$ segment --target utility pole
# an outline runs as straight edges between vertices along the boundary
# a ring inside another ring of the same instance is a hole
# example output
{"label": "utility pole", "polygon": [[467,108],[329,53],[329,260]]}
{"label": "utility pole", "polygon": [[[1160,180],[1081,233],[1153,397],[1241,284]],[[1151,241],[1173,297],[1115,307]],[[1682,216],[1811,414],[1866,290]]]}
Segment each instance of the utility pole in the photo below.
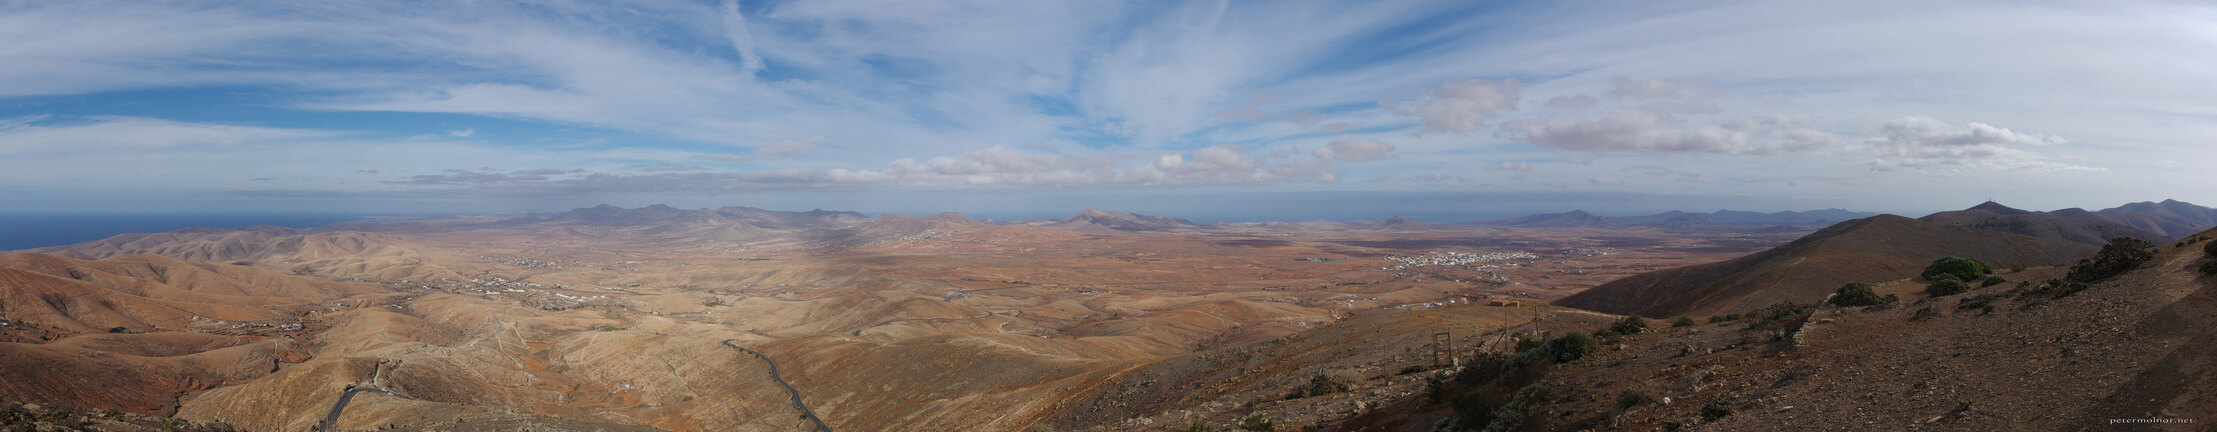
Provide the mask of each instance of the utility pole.
{"label": "utility pole", "polygon": [[1449,332],[1437,332],[1433,334],[1433,365],[1436,367],[1443,367],[1454,366],[1457,362],[1453,355],[1452,340]]}

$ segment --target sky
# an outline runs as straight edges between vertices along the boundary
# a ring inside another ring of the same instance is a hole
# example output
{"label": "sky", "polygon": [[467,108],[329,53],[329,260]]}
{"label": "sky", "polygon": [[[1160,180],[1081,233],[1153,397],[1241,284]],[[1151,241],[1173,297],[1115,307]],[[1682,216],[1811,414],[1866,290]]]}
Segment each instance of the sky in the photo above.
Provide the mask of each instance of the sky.
{"label": "sky", "polygon": [[1618,215],[1665,211],[1844,209],[1912,214],[1962,208],[1990,200],[2036,211],[2175,199],[2217,206],[2217,44],[2217,7],[2205,2],[1861,1],[1857,2],[1433,1],[433,1],[197,2],[0,0],[0,203],[0,212],[336,212],[401,214],[551,211],[600,204],[922,213],[953,211],[1004,217],[1054,217],[1093,207],[1212,220],[1378,219],[1464,220],[1579,209]]}

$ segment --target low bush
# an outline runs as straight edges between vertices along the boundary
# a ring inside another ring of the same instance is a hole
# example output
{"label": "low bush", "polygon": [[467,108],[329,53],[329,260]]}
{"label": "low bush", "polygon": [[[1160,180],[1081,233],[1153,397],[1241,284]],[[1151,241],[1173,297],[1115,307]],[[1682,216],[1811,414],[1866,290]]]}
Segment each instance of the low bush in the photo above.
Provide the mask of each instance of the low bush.
{"label": "low bush", "polygon": [[1980,287],[1989,287],[2003,283],[2007,281],[2005,278],[1997,275],[1991,275],[1983,279],[1980,283]]}
{"label": "low bush", "polygon": [[1241,420],[1238,425],[1241,430],[1254,431],[1273,431],[1275,428],[1273,421],[1261,413],[1255,413]]}
{"label": "low bush", "polygon": [[1186,432],[1217,432],[1211,427],[1202,423],[1192,423],[1186,430]]}
{"label": "low bush", "polygon": [[[2217,258],[2203,261],[2199,266],[2199,271],[2208,275],[2217,275]],[[2217,244],[2217,242],[2213,242],[2212,244]]]}
{"label": "low bush", "polygon": [[1403,367],[1398,374],[1405,375],[1425,372],[1430,370],[1429,366],[1424,364],[1414,364]]}
{"label": "low bush", "polygon": [[1755,321],[1750,324],[1749,328],[1759,327],[1795,316],[1814,308],[1818,304],[1799,304],[1788,302],[1782,302],[1764,308],[1753,313],[1752,317]]}
{"label": "low bush", "polygon": [[1469,432],[1473,430],[1462,427],[1460,418],[1450,416],[1442,418],[1434,423],[1431,432]]}
{"label": "low bush", "polygon": [[1628,316],[1612,325],[1609,329],[1617,334],[1628,335],[1643,333],[1648,330],[1648,325],[1644,319],[1634,316]]}
{"label": "low bush", "polygon": [[1311,397],[1346,391],[1350,385],[1343,379],[1325,374],[1316,374],[1306,386],[1302,387],[1297,396],[1302,397]]}
{"label": "low bush", "polygon": [[1578,333],[1573,333],[1568,335],[1550,340],[1548,350],[1552,352],[1557,362],[1570,362],[1591,354],[1599,349],[1599,341],[1587,335]]}
{"label": "low bush", "polygon": [[1741,319],[1741,315],[1736,313],[1732,314],[1711,315],[1708,320],[1709,323],[1713,323],[1733,321]]}
{"label": "low bush", "polygon": [[1487,432],[1503,432],[1521,430],[1527,420],[1531,418],[1537,405],[1543,401],[1544,396],[1539,394],[1544,391],[1543,384],[1533,383],[1520,389],[1515,393],[1510,402],[1495,410],[1492,415],[1492,419],[1483,430]]}
{"label": "low bush", "polygon": [[1875,285],[1867,283],[1848,283],[1839,288],[1826,302],[1835,306],[1850,307],[1870,306],[1894,302],[1898,299],[1891,295],[1882,297],[1876,294],[1873,289]]}
{"label": "low bush", "polygon": [[1736,410],[1733,404],[1728,400],[1724,398],[1715,398],[1701,408],[1701,414],[1705,421],[1713,421],[1733,414]]}
{"label": "low bush", "polygon": [[1696,321],[1689,317],[1680,317],[1673,323],[1673,327],[1691,327],[1697,325]]}
{"label": "low bush", "polygon": [[1454,395],[1449,400],[1449,407],[1460,418],[1467,419],[1474,424],[1483,424],[1488,422],[1497,406],[1481,392],[1477,389],[1467,389]]}
{"label": "low bush", "polygon": [[2205,240],[2206,242],[2203,248],[2205,255],[2213,257],[2217,257],[2217,240]]}
{"label": "low bush", "polygon": [[1619,411],[1628,411],[1643,406],[1654,404],[1660,402],[1659,398],[1651,392],[1643,390],[1637,387],[1629,387],[1622,391],[1616,406]]}
{"label": "low bush", "polygon": [[2112,277],[2137,268],[2153,259],[2153,252],[2148,250],[2149,242],[2129,237],[2120,237],[2109,241],[2094,257],[2081,260],[2069,269],[2065,279],[2075,282],[2092,283]]}
{"label": "low bush", "polygon": [[2063,298],[2084,290],[2090,286],[2085,283],[2055,279],[2051,279],[2026,292],[2024,296],[2041,295],[2053,298]]}
{"label": "low bush", "polygon": [[1929,281],[1937,281],[1940,276],[1950,276],[1959,281],[1974,281],[1993,273],[1992,269],[1985,264],[1974,259],[1969,258],[1949,256],[1938,259],[1921,272],[1920,277]]}

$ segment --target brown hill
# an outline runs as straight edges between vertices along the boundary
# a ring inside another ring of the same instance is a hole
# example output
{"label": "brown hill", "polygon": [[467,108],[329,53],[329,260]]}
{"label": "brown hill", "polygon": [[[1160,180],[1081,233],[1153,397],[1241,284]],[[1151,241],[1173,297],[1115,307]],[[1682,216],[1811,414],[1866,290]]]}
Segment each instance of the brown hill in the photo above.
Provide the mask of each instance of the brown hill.
{"label": "brown hill", "polygon": [[[1820,309],[1781,325],[1752,328],[1742,322],[1700,325],[1633,337],[1551,373],[1558,378],[1539,399],[1552,401],[1534,409],[1534,430],[1962,430],[1994,430],[1998,424],[2021,430],[2210,430],[2203,422],[2217,414],[2217,320],[2217,277],[2195,270],[2204,261],[2203,238],[2158,247],[2151,263],[2070,294],[2039,290],[2040,281],[2064,277],[2064,267],[2037,268],[2005,276],[2030,282],[1975,288],[1963,295],[1919,300],[1914,293],[1894,307]],[[1719,400],[1734,407],[1734,414],[1704,420],[1701,408]],[[1618,403],[1626,393],[1644,393],[1655,401],[1628,410]]]}
{"label": "brown hill", "polygon": [[2112,238],[2124,237],[2157,240],[2164,240],[2168,237],[2147,232],[2132,227],[2090,216],[2082,212],[2056,213],[2019,210],[1989,201],[1965,210],[1935,213],[1919,220],[2007,232],[2037,237],[2063,240],[2100,246]]}
{"label": "brown hill", "polygon": [[2176,239],[2217,226],[2217,210],[2180,201],[2166,199],[2160,203],[2148,202],[2133,203],[2114,208],[2093,212],[2095,217],[2125,225],[2172,239]]}
{"label": "brown hill", "polygon": [[1201,226],[1181,218],[1135,214],[1113,211],[1105,211],[1088,208],[1073,216],[1046,224],[1045,226],[1084,231],[1148,231],[1184,228],[1193,228]]}
{"label": "brown hill", "polygon": [[298,321],[298,314],[336,300],[390,291],[378,285],[296,277],[245,266],[191,262],[155,255],[122,255],[94,261],[31,253],[0,254],[0,309],[12,326],[48,327],[64,337],[46,344],[0,343],[0,377],[0,400],[34,401],[83,407],[166,413],[177,407],[179,395],[258,378],[275,370],[280,361],[297,361],[309,355],[290,339],[227,336],[189,332],[264,329]]}
{"label": "brown hill", "polygon": [[403,235],[349,231],[315,232],[278,227],[249,227],[237,229],[192,228],[162,233],[117,235],[106,239],[72,245],[35,249],[31,252],[101,258],[135,254],[158,255],[190,261],[255,265],[298,272],[392,280],[409,279],[460,278],[460,274],[439,264],[454,261],[451,257],[434,257],[431,249]]}
{"label": "brown hill", "polygon": [[119,327],[137,331],[179,330],[211,320],[242,321],[279,319],[289,316],[273,307],[300,306],[362,294],[386,292],[382,286],[293,277],[251,267],[188,262],[173,258],[148,255],[128,255],[93,261],[30,253],[0,254],[0,302],[10,320],[87,333]]}
{"label": "brown hill", "polygon": [[1557,305],[1614,313],[1660,317],[1749,311],[1783,301],[1805,302],[1820,298],[1847,282],[1878,282],[1913,277],[1932,261],[1943,256],[1967,256],[1998,267],[2070,263],[2098,249],[2090,245],[1921,221],[1889,214],[1839,223],[1779,247],[1728,261],[1668,269],[1622,278],[1558,300]]}
{"label": "brown hill", "polygon": [[1357,227],[1370,229],[1383,230],[1420,230],[1432,228],[1429,225],[1404,216],[1394,216],[1387,219],[1373,222],[1369,221],[1360,221],[1350,224]]}
{"label": "brown hill", "polygon": [[269,339],[256,342],[246,338],[177,332],[147,334],[87,334],[48,344],[0,343],[0,377],[0,399],[167,414],[177,406],[178,397],[185,393],[248,381],[274,371],[282,358],[299,356],[289,339]]}

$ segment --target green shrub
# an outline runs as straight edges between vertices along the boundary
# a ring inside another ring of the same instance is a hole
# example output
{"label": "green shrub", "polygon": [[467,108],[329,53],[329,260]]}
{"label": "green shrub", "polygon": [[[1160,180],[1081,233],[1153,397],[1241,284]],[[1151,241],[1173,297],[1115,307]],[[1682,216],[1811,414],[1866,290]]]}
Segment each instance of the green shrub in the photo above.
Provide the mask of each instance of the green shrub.
{"label": "green shrub", "polygon": [[1942,275],[1950,276],[1959,281],[1974,281],[1986,275],[1993,273],[1990,267],[1976,260],[1968,258],[1950,256],[1934,260],[1919,276],[1930,281],[1936,281]]}
{"label": "green shrub", "polygon": [[1515,350],[1519,352],[1526,352],[1544,345],[1545,341],[1539,339],[1535,337],[1524,334],[1520,334],[1515,337],[1517,341]]}
{"label": "green shrub", "polygon": [[1741,315],[1736,313],[1731,314],[1711,315],[1708,320],[1709,323],[1713,323],[1733,321],[1741,319]]}
{"label": "green shrub", "polygon": [[1436,422],[1430,430],[1433,432],[1470,432],[1472,429],[1462,428],[1460,418],[1450,416],[1442,418]]}
{"label": "green shrub", "polygon": [[2204,245],[2203,250],[2206,256],[2217,257],[2217,240],[2208,240]]}
{"label": "green shrub", "polygon": [[1217,432],[1211,427],[1202,423],[1194,423],[1185,430],[1188,432]]}
{"label": "green shrub", "polygon": [[1951,278],[1944,277],[1934,282],[1927,286],[1926,293],[1931,297],[1940,297],[1964,293],[1968,291],[1970,287],[1966,284],[1958,280]]}
{"label": "green shrub", "polygon": [[1980,287],[1989,287],[2003,283],[2007,281],[2005,278],[1997,275],[1990,275],[1983,279],[1980,284]]}
{"label": "green shrub", "polygon": [[1673,327],[1689,327],[1697,325],[1696,321],[1689,317],[1680,317],[1673,323]]}
{"label": "green shrub", "polygon": [[1848,283],[1839,288],[1827,301],[1830,304],[1845,307],[1871,306],[1893,302],[1896,298],[1889,296],[1882,297],[1876,294],[1873,289],[1875,285],[1867,283]]}
{"label": "green shrub", "polygon": [[1349,388],[1349,384],[1340,378],[1324,374],[1316,374],[1300,391],[1299,397],[1312,397],[1344,391]]}
{"label": "green shrub", "polygon": [[1733,414],[1736,410],[1733,404],[1728,400],[1724,398],[1715,398],[1701,408],[1701,414],[1705,421],[1713,421]]}
{"label": "green shrub", "polygon": [[2086,283],[2054,279],[2050,279],[2039,286],[2029,291],[2023,295],[2045,295],[2054,298],[2063,298],[2084,290],[2090,286]]}
{"label": "green shrub", "polygon": [[1549,352],[1553,352],[1556,362],[1570,362],[1591,354],[1599,348],[1599,341],[1588,335],[1580,333],[1572,333],[1561,337],[1552,339],[1548,345]]}
{"label": "green shrub", "polygon": [[1816,306],[1816,304],[1797,304],[1789,302],[1782,302],[1764,308],[1751,314],[1756,321],[1750,324],[1750,328],[1758,327],[1801,314]]}
{"label": "green shrub", "polygon": [[[2217,258],[2203,261],[2199,266],[2199,269],[2202,273],[2210,275],[2217,275]],[[2217,242],[2212,242],[2212,244],[2217,244]]]}
{"label": "green shrub", "polygon": [[1249,431],[1273,431],[1275,427],[1272,420],[1266,417],[1261,413],[1255,413],[1241,420],[1238,425],[1238,428]]}
{"label": "green shrub", "polygon": [[1628,411],[1635,408],[1656,403],[1660,401],[1658,397],[1652,393],[1635,387],[1629,387],[1621,392],[1617,405],[1618,411]]}
{"label": "green shrub", "polygon": [[1648,330],[1648,326],[1644,319],[1634,316],[1628,316],[1614,324],[1608,329],[1616,334],[1629,335],[1636,334],[1644,332]]}
{"label": "green shrub", "polygon": [[2071,267],[2065,278],[2072,282],[2092,283],[2115,276],[2134,269],[2153,259],[2153,252],[2147,249],[2151,243],[2130,237],[2119,237],[2110,241],[2093,258],[2083,259]]}
{"label": "green shrub", "polygon": [[1455,394],[1449,401],[1449,407],[1459,418],[1471,419],[1471,423],[1482,424],[1490,419],[1493,412],[1497,407],[1478,389],[1467,389]]}
{"label": "green shrub", "polygon": [[1543,396],[1537,394],[1544,390],[1543,384],[1533,383],[1520,389],[1515,393],[1510,402],[1495,410],[1492,415],[1492,419],[1482,431],[1489,432],[1504,432],[1521,430],[1524,424],[1532,415],[1536,405],[1542,402]]}

